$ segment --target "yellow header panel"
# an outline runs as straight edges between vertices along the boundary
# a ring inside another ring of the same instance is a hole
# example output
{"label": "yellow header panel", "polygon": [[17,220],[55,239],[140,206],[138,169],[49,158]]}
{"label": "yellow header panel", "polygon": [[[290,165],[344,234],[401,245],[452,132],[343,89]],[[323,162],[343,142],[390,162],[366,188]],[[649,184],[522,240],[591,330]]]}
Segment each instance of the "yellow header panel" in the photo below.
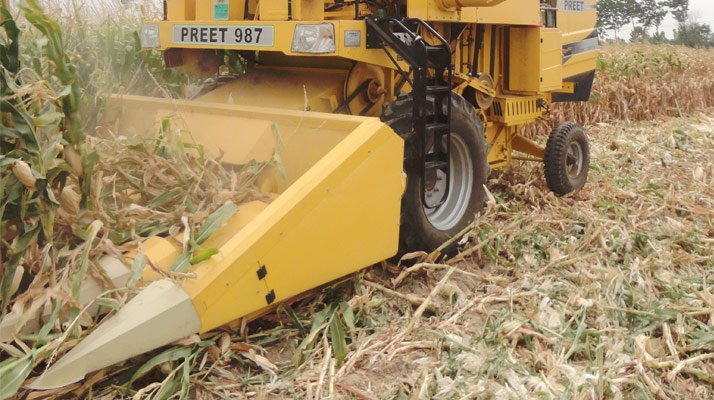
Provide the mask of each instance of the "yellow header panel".
{"label": "yellow header panel", "polygon": [[[402,169],[403,141],[389,128],[376,119],[365,119],[329,152],[311,167],[254,219],[218,247],[220,253],[195,267],[196,278],[183,281],[183,287],[192,299],[202,324],[201,331],[207,331],[236,319],[259,311],[270,305],[293,297],[305,291],[356,271],[395,254],[398,246],[400,205],[403,183]],[[304,113],[305,118],[327,119],[326,114]],[[262,268],[265,274],[256,273]]]}

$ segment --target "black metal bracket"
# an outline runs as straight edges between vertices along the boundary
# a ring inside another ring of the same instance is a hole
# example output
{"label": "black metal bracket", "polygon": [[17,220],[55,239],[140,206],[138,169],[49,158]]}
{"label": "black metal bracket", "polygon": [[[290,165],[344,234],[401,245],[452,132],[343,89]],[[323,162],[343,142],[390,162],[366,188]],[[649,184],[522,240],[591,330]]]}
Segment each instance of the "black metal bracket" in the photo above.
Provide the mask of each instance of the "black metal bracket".
{"label": "black metal bracket", "polygon": [[[351,94],[347,96],[344,100],[332,113],[337,113],[346,109],[348,109],[349,103],[353,101],[358,96],[365,93],[368,89],[370,82],[369,80],[366,80],[360,84]],[[362,113],[359,115],[363,115]]]}
{"label": "black metal bracket", "polygon": [[259,280],[260,280],[264,279],[267,275],[267,268],[264,266],[266,265],[261,265],[261,266],[257,271],[257,276]]}
{"label": "black metal bracket", "polygon": [[268,293],[265,296],[267,304],[271,304],[275,301],[276,297],[275,291],[273,290],[272,290]]}
{"label": "black metal bracket", "polygon": [[[448,42],[430,25],[419,19],[405,19],[387,18],[379,19],[367,18],[367,48],[383,48],[404,79],[412,85],[413,106],[412,115],[418,158],[415,162],[421,169],[422,202],[425,207],[432,209],[442,205],[446,200],[450,189],[451,111],[451,98],[453,69],[451,48]],[[446,187],[438,201],[427,201],[427,181],[436,179],[437,171],[443,171]],[[386,48],[391,48],[400,58],[410,66],[411,80]],[[420,30],[428,31],[439,43],[433,46],[418,34]],[[433,113],[427,112],[428,98],[433,98],[434,109]]]}

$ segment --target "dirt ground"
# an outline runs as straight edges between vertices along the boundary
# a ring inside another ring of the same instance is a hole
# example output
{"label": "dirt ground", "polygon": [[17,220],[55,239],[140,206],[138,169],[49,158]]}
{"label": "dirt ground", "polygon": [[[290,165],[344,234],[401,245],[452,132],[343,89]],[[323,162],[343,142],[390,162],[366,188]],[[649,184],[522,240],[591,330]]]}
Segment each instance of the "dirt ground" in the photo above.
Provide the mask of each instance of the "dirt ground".
{"label": "dirt ground", "polygon": [[[714,232],[714,111],[694,117],[591,127],[592,165],[588,186],[574,197],[558,198],[546,191],[541,166],[524,165],[494,174],[489,187],[492,197],[485,211],[475,222],[473,231],[460,240],[461,255],[451,260],[432,260],[417,254],[406,269],[384,263],[249,326],[247,341],[256,356],[213,365],[213,372],[196,379],[196,398],[421,399],[551,399],[649,399],[714,398]],[[342,321],[346,355],[338,361],[340,329],[332,330],[335,317]],[[332,306],[337,310],[322,320],[317,314]]]}

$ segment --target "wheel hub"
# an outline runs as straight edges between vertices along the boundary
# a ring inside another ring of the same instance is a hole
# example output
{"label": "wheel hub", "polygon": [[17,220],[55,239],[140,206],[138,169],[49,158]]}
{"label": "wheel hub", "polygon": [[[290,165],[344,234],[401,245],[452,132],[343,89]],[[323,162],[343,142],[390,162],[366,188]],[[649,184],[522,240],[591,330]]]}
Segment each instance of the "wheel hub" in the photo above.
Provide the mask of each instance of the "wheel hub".
{"label": "wheel hub", "polygon": [[371,103],[375,103],[380,100],[380,99],[384,93],[380,82],[375,79],[371,79],[365,92],[365,100]]}
{"label": "wheel hub", "polygon": [[427,207],[433,204],[437,204],[441,200],[446,189],[446,174],[440,170],[435,170],[431,177],[425,177],[426,197],[427,205],[423,207],[428,220],[436,228],[442,230],[449,230],[459,223],[468,209],[472,193],[474,179],[473,162],[467,144],[460,136],[451,133],[451,141],[449,187],[449,192],[442,205],[435,207]]}
{"label": "wheel hub", "polygon": [[583,150],[581,146],[578,142],[573,141],[569,144],[567,153],[566,162],[566,169],[567,173],[570,178],[576,178],[582,172],[583,168],[583,163],[584,159],[583,154]]}
{"label": "wheel hub", "polygon": [[[356,115],[376,116],[380,115],[385,99],[385,85],[386,79],[384,69],[377,66],[364,63],[357,63],[350,71],[345,81],[344,90],[344,95],[345,99],[360,89],[361,93],[349,101],[346,108],[349,113]],[[368,84],[366,88],[363,87],[364,84]]]}

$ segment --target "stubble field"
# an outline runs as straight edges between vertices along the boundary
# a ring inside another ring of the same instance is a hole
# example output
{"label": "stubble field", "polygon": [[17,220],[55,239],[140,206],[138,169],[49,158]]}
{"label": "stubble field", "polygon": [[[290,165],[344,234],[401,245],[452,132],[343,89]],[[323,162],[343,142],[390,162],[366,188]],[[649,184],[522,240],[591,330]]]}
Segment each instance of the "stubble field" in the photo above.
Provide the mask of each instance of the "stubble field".
{"label": "stubble field", "polygon": [[[460,255],[447,261],[425,253],[412,253],[401,266],[386,262],[322,289],[251,324],[193,337],[90,377],[89,383],[40,394],[19,388],[18,398],[218,398],[342,398],[346,399],[597,398],[714,398],[714,151],[714,52],[669,46],[605,45],[591,102],[554,108],[551,119],[530,130],[540,138],[554,120],[574,119],[588,126],[592,143],[592,168],[588,186],[574,197],[558,198],[547,191],[540,167],[529,163],[492,174],[488,206],[460,241]],[[131,30],[136,17],[102,25],[81,23],[80,14],[67,16],[60,29],[38,15],[33,23],[50,34],[26,33],[19,59],[26,68],[13,70],[13,58],[4,58],[3,100],[12,105],[20,123],[7,127],[28,136],[2,136],[0,163],[3,268],[0,272],[3,316],[39,310],[48,304],[58,309],[47,326],[0,342],[1,398],[14,395],[15,382],[5,377],[32,378],[43,371],[47,362],[73,346],[98,319],[84,314],[77,329],[76,284],[87,274],[100,275],[96,261],[104,254],[121,255],[136,248],[143,235],[174,234],[189,224],[195,232],[227,201],[241,202],[256,194],[247,189],[262,166],[230,171],[199,149],[188,149],[168,129],[153,143],[133,141],[98,126],[105,94],[114,91],[180,97],[187,86],[199,84],[178,73],[163,71],[159,55],[139,52]],[[116,309],[136,292],[131,288],[111,292],[101,303]],[[24,160],[36,173],[35,180],[15,174],[16,160]],[[14,283],[20,265],[27,284],[21,291]],[[156,174],[139,185],[148,164]],[[26,21],[20,27],[32,33]],[[65,37],[55,43],[59,30]]]}

